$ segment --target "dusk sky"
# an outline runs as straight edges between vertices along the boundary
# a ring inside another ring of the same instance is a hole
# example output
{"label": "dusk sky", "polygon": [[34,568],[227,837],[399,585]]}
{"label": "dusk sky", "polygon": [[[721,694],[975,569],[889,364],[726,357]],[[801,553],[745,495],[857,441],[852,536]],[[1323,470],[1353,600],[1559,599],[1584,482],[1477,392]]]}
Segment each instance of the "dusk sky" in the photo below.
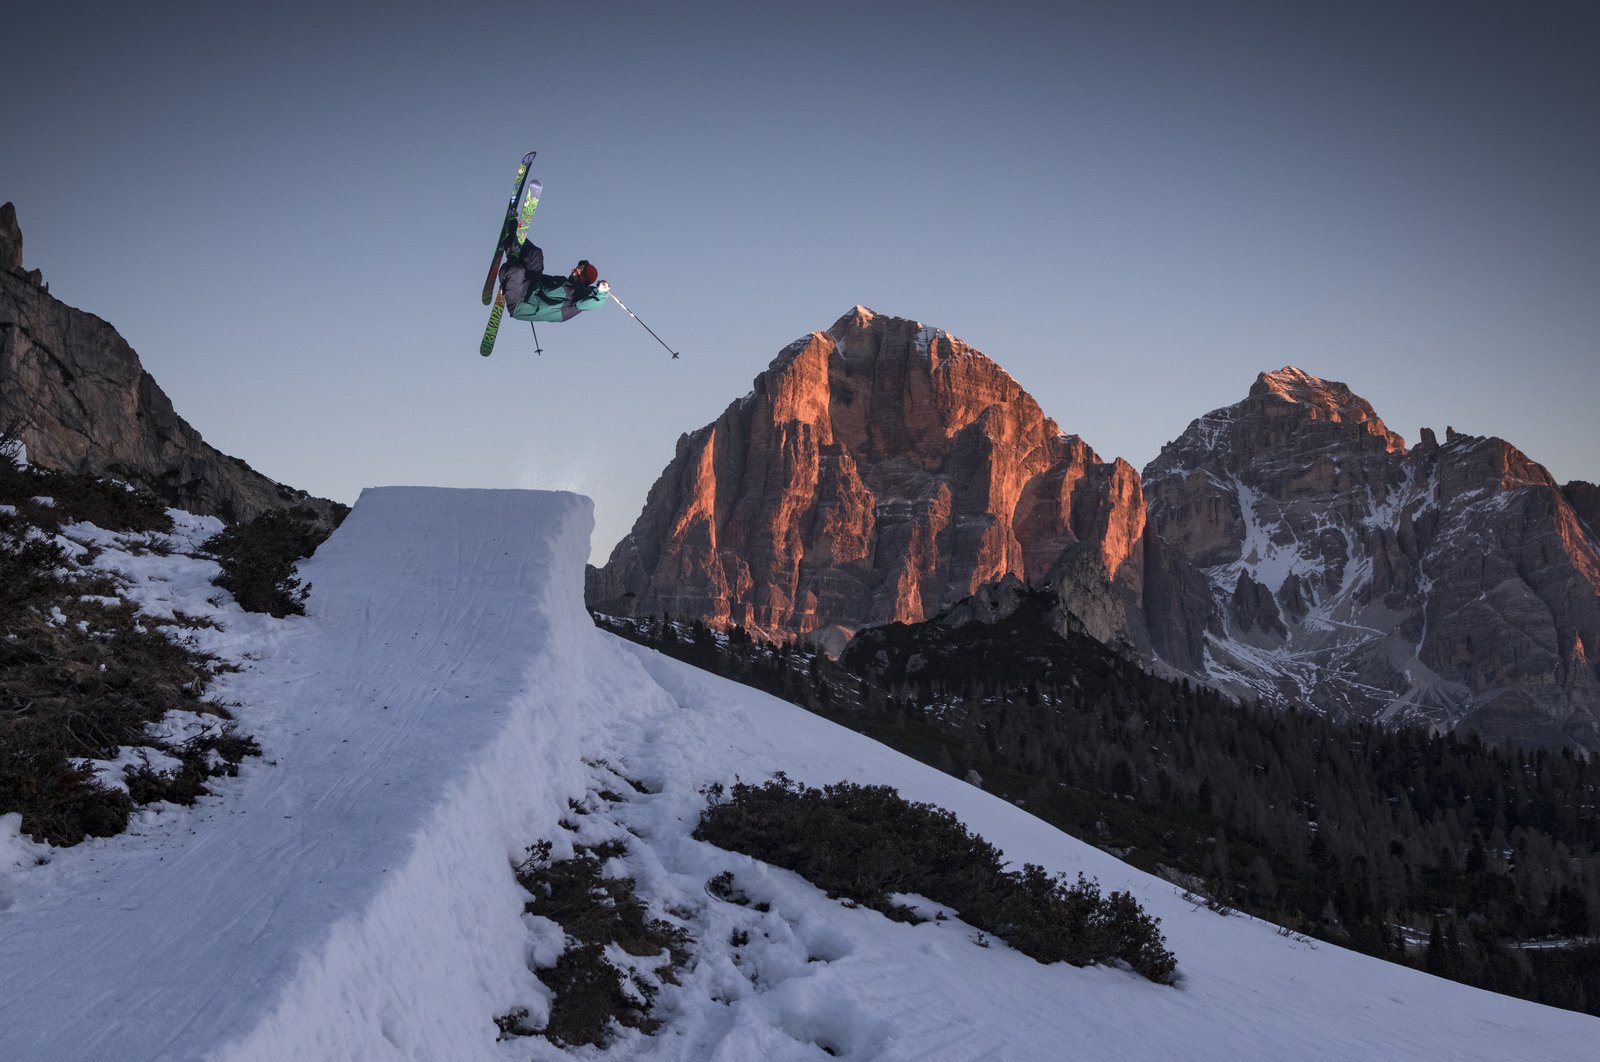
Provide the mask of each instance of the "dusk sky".
{"label": "dusk sky", "polygon": [[[949,330],[1001,363],[1064,429],[1140,468],[1196,416],[1243,398],[1257,373],[1290,364],[1352,385],[1409,444],[1423,425],[1505,437],[1564,480],[1600,477],[1600,5],[1589,3],[1263,3],[949,4],[109,4],[13,5],[3,20],[7,104],[0,116],[0,199],[17,203],[28,268],[41,268],[53,294],[116,325],[183,415],[214,445],[287,484],[350,503],[369,484],[575,489],[596,499],[595,562],[628,530],[680,435],[713,420],[789,342],[861,305]],[[478,297],[518,157],[533,148],[546,191],[531,233],[559,273],[586,256],[681,360],[614,306],[539,331],[541,358],[526,325],[508,324],[491,359],[476,354],[486,312]]]}

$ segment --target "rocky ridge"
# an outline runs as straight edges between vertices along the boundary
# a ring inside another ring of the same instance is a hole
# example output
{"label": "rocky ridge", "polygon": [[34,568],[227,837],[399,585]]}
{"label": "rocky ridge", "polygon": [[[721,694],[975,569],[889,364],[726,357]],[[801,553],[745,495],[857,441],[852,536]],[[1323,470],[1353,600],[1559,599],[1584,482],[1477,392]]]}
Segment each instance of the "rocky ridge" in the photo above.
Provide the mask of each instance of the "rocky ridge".
{"label": "rocky ridge", "polygon": [[169,398],[142,366],[137,355],[110,324],[51,297],[39,271],[23,269],[22,236],[13,204],[0,205],[0,433],[19,438],[31,463],[48,469],[113,477],[148,488],[174,506],[239,522],[272,510],[295,509],[302,516],[330,526],[340,518],[345,507],[283,486],[205,443],[198,432],[176,413]]}
{"label": "rocky ridge", "polygon": [[1350,388],[1289,367],[1260,376],[1244,401],[1198,418],[1143,471],[1150,524],[1206,573],[1221,629],[1207,631],[1200,677],[1229,689],[1281,703],[1308,703],[1337,717],[1411,721],[1443,728],[1460,726],[1534,745],[1600,747],[1600,545],[1569,497],[1587,503],[1586,483],[1561,488],[1543,468],[1504,440],[1447,432],[1444,444],[1428,429],[1410,450]]}
{"label": "rocky ridge", "polygon": [[1600,747],[1600,489],[1581,481],[1562,486],[1508,442],[1447,431],[1443,444],[1427,429],[1412,449],[1348,386],[1290,367],[1260,375],[1243,401],[1199,417],[1137,477],[1123,460],[1103,461],[1081,438],[1063,433],[1001,367],[949,333],[857,307],[829,328],[791,343],[717,421],[683,437],[633,528],[587,583],[591,607],[622,617],[668,612],[781,639],[804,638],[836,652],[857,629],[888,623],[1001,621],[1040,588],[1055,596],[1046,621],[1058,631],[1087,634],[1169,675],[1186,675],[1245,697],[1312,707],[1336,717],[1468,727],[1533,745]]}

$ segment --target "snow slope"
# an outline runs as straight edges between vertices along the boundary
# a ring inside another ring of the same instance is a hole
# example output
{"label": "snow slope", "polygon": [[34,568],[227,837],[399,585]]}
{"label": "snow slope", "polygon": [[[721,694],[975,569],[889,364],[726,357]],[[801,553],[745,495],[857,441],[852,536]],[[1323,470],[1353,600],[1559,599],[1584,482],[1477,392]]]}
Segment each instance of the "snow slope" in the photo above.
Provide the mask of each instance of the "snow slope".
{"label": "snow slope", "polygon": [[[1323,944],[1298,943],[1255,921],[1192,909],[1170,887],[1040,823],[1013,806],[786,704],[598,633],[582,607],[582,578],[592,520],[588,500],[565,494],[389,488],[370,491],[301,573],[313,584],[308,617],[251,629],[257,659],[220,691],[266,752],[200,806],[144,816],[139,834],[86,843],[33,868],[9,866],[20,843],[0,841],[0,870],[11,905],[0,912],[0,1059],[515,1059],[560,1057],[543,1039],[496,1041],[493,1018],[518,1006],[543,1016],[549,999],[528,966],[556,948],[549,923],[525,918],[511,865],[539,837],[570,845],[570,830],[635,838],[619,866],[662,911],[670,909],[697,939],[695,962],[657,1001],[666,1025],[656,1037],[623,1036],[607,1057],[728,1059],[921,1058],[1439,1059],[1600,1058],[1600,1021],[1451,984]],[[829,900],[795,876],[691,840],[707,781],[762,778],[779,768],[806,782],[872,781],[947,807],[1017,861],[1096,876],[1107,889],[1130,888],[1158,918],[1181,965],[1178,987],[1158,987],[1120,969],[1041,966],[997,943],[983,948],[958,920],[909,926]],[[710,899],[704,882],[726,868],[766,912]],[[603,787],[631,794],[617,805],[595,800]],[[644,794],[617,783],[613,770],[645,784]]]}

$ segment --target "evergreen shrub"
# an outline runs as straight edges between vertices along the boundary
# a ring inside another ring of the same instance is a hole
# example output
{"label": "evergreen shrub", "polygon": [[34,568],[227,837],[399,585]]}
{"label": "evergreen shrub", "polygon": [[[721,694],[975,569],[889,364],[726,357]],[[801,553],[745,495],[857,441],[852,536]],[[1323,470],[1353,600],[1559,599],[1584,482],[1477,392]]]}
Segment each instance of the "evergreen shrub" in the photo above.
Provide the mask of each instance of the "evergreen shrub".
{"label": "evergreen shrub", "polygon": [[[63,845],[122,831],[134,804],[157,798],[189,802],[204,791],[203,779],[235,771],[240,757],[257,752],[253,740],[237,736],[220,719],[221,709],[202,700],[218,662],[144,624],[132,606],[110,602],[117,588],[101,575],[77,574],[59,544],[42,536],[20,512],[0,512],[0,813],[21,812],[23,831],[37,840]],[[137,771],[130,780],[131,794],[101,785],[83,761],[114,759],[123,746],[159,745],[144,730],[174,708],[219,716],[219,724],[207,737],[167,750],[184,762],[174,776]]]}
{"label": "evergreen shrub", "polygon": [[311,555],[331,532],[313,521],[286,511],[270,511],[244,523],[233,525],[209,540],[205,546],[217,559],[223,570],[215,583],[232,593],[241,608],[278,617],[304,614],[304,603],[311,586],[300,582],[295,570],[296,561]]}
{"label": "evergreen shrub", "polygon": [[715,784],[707,790],[708,801],[695,832],[696,838],[795,871],[833,897],[844,897],[904,921],[905,909],[890,898],[897,893],[914,894],[955,909],[970,924],[1044,963],[1063,961],[1076,965],[1123,962],[1153,982],[1171,983],[1177,965],[1154,919],[1128,893],[1101,894],[1098,883],[1079,875],[1074,882],[1029,863],[1019,872],[1005,869],[1000,850],[969,830],[949,811],[930,804],[908,802],[890,787],[839,782],[819,789],[801,785],[781,773],[760,786],[737,781],[730,789]]}
{"label": "evergreen shrub", "polygon": [[[650,1014],[657,984],[612,964],[605,955],[612,944],[631,955],[646,958],[668,953],[669,960],[651,972],[657,980],[675,984],[675,971],[688,961],[688,935],[682,928],[651,916],[628,878],[608,878],[601,873],[606,862],[625,853],[625,846],[616,842],[576,847],[572,859],[552,860],[550,842],[544,841],[528,848],[528,858],[516,868],[517,880],[530,895],[524,912],[548,918],[562,926],[568,944],[553,968],[537,972],[541,980],[554,994],[549,1021],[540,1033],[559,1047],[603,1046],[610,1040],[612,1023],[651,1034],[661,1023]],[[502,1036],[531,1034],[504,1019],[497,1019]]]}

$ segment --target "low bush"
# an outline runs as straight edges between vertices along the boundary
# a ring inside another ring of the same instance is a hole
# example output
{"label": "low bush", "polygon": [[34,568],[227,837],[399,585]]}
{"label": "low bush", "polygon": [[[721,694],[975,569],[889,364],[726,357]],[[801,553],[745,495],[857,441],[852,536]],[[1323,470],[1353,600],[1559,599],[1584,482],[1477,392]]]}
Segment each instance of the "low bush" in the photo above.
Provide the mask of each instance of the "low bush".
{"label": "low bush", "polygon": [[216,660],[177,643],[143,623],[132,606],[112,603],[116,588],[102,576],[74,573],[73,565],[57,543],[40,536],[20,512],[0,512],[0,813],[21,812],[23,830],[35,839],[63,846],[124,829],[132,806],[144,799],[191,799],[205,790],[200,779],[231,772],[240,757],[253,751],[253,742],[233,735],[220,720],[209,741],[166,749],[186,764],[177,776],[135,777],[133,795],[100,785],[85,760],[115,758],[123,746],[155,745],[144,730],[174,708],[216,714],[218,710],[201,699],[216,669]]}
{"label": "low bush", "polygon": [[216,728],[165,751],[179,759],[179,766],[172,771],[160,772],[145,766],[127,773],[130,800],[136,805],[161,801],[189,805],[211,792],[205,783],[212,778],[237,775],[239,765],[246,756],[258,756],[261,752],[259,744],[253,737],[237,734],[230,724],[221,724]]}
{"label": "low bush", "polygon": [[[539,971],[539,977],[554,994],[548,1025],[538,1032],[560,1047],[588,1045],[603,1046],[610,1040],[612,1022],[650,1034],[661,1024],[650,1015],[658,981],[676,984],[674,971],[688,961],[688,935],[683,929],[651,916],[628,878],[606,878],[601,872],[606,861],[625,853],[624,845],[614,842],[591,847],[577,846],[571,859],[552,860],[550,841],[530,846],[528,858],[516,868],[518,882],[531,894],[524,912],[545,917],[561,925],[569,944],[552,969]],[[650,978],[618,967],[606,958],[606,949],[613,944],[631,956],[649,959],[668,953],[668,961],[652,969]],[[503,1036],[527,1032],[520,1024],[497,1019]]]}
{"label": "low bush", "polygon": [[311,555],[330,533],[328,529],[291,511],[271,511],[246,522],[229,527],[206,542],[206,549],[215,556],[223,570],[215,583],[233,594],[239,605],[248,611],[266,613],[276,617],[304,613],[304,602],[311,587],[300,582],[295,570],[296,561]]}
{"label": "low bush", "polygon": [[32,524],[52,532],[71,522],[87,522],[107,530],[143,532],[151,531],[168,532],[173,528],[165,502],[148,491],[88,475],[55,472],[29,467],[19,467],[0,456],[0,503],[12,505]]}
{"label": "low bush", "polygon": [[890,899],[896,893],[916,894],[954,909],[970,924],[1042,962],[1064,961],[1078,966],[1121,961],[1152,981],[1170,984],[1177,965],[1154,920],[1126,893],[1101,894],[1098,884],[1079,875],[1074,882],[1029,863],[1020,872],[1006,871],[1000,850],[966,829],[950,811],[929,804],[908,802],[889,786],[865,786],[842,782],[815,789],[780,775],[761,785],[712,786],[694,835],[699,839],[795,871],[834,897],[843,897],[901,919],[905,912]]}

